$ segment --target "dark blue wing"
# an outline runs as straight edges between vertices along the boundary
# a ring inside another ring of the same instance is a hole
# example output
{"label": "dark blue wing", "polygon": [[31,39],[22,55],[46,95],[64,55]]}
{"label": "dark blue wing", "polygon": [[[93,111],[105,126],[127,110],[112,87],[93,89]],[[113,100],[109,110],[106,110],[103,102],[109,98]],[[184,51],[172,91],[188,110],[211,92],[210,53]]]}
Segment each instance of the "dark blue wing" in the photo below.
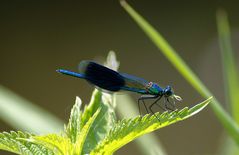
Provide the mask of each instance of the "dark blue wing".
{"label": "dark blue wing", "polygon": [[80,72],[84,74],[86,80],[95,85],[106,90],[113,91],[119,91],[125,84],[125,82],[122,76],[117,72],[101,65],[91,61],[82,61],[79,66]]}
{"label": "dark blue wing", "polygon": [[115,71],[96,63],[91,61],[82,61],[79,66],[80,73],[76,73],[74,72],[61,69],[57,70],[59,72],[68,75],[76,77],[85,79],[89,82],[100,88],[111,91],[115,91],[124,90],[131,91],[143,94],[147,94],[147,90],[146,89],[148,83],[149,82],[141,78],[131,75],[123,73],[119,73]]}

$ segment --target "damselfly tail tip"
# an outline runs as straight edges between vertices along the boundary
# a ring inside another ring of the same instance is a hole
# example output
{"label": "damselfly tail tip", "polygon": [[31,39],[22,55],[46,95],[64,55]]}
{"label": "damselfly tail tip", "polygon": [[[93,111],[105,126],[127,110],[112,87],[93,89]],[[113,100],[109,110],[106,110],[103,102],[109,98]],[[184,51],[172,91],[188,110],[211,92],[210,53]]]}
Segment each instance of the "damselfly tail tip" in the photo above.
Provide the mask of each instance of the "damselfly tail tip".
{"label": "damselfly tail tip", "polygon": [[57,69],[56,72],[60,73],[64,73],[65,70],[61,69]]}
{"label": "damselfly tail tip", "polygon": [[56,72],[63,74],[69,74],[69,71],[62,69],[57,69]]}

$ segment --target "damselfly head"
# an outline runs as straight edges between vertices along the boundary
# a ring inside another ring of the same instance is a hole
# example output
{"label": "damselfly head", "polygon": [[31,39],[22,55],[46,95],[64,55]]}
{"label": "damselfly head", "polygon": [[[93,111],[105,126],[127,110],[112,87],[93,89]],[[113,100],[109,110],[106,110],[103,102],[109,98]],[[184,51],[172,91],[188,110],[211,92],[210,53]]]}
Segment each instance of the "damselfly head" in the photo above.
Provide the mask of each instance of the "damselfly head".
{"label": "damselfly head", "polygon": [[170,86],[166,86],[166,88],[164,90],[164,95],[165,97],[169,97],[173,95],[174,94]]}
{"label": "damselfly head", "polygon": [[180,101],[183,99],[181,97],[175,94],[174,93],[173,89],[169,86],[166,86],[164,90],[164,95],[167,99],[169,97],[174,100]]}

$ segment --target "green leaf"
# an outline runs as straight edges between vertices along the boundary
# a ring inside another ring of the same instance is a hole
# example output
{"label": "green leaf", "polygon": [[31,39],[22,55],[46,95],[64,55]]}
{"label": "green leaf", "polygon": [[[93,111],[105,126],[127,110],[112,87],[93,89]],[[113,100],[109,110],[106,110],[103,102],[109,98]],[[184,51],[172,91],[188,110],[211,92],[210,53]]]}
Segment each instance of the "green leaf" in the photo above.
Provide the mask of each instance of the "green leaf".
{"label": "green leaf", "polygon": [[[100,111],[100,109],[98,109],[94,114],[93,116],[89,118],[89,119],[82,128],[82,129],[77,132],[75,137],[73,138],[77,138],[76,141],[72,141],[71,138],[72,138],[71,134],[69,137],[68,133],[60,135],[56,134],[50,134],[42,136],[37,136],[31,137],[33,138],[28,141],[34,142],[33,143],[41,145],[49,149],[50,150],[54,151],[55,154],[70,155],[72,154],[77,155],[81,155],[84,150],[83,144],[84,145],[85,145],[85,141],[87,136],[88,136],[90,129],[93,123],[98,115]],[[77,110],[79,106],[79,101],[76,101],[76,103],[73,107],[72,112],[72,114],[76,114],[78,110]],[[78,125],[72,125],[73,129],[69,131],[74,131],[69,133],[75,135],[75,130],[76,132],[78,128]],[[78,100],[79,100],[79,98],[75,99]],[[77,129],[74,129],[75,126]]]}
{"label": "green leaf", "polygon": [[[74,149],[74,154],[78,155],[85,154],[87,153],[88,149],[89,146],[90,148],[90,144],[84,143],[86,142],[86,138],[90,136],[91,133],[90,133],[90,129],[92,125],[96,120],[96,119],[99,114],[101,110],[102,109],[98,109],[94,114],[87,122],[82,129],[78,134],[79,134],[78,138],[74,146],[75,146]],[[85,147],[82,146],[86,145],[85,146]]]}
{"label": "green leaf", "polygon": [[160,121],[153,115],[148,114],[142,117],[139,116],[133,119],[124,119],[118,122],[114,127],[109,133],[105,140],[102,141],[91,153],[91,155],[98,154],[111,154],[124,145],[135,139],[140,136],[151,132],[177,122],[181,121],[194,115],[200,111],[208,105],[208,103],[212,100],[212,96],[206,100],[200,103],[189,109],[187,107],[179,111],[177,110],[170,113],[167,112],[167,111],[161,114],[160,113],[156,113],[156,114]]}
{"label": "green leaf", "polygon": [[[143,153],[141,154],[158,155],[165,155],[167,154],[162,145],[159,139],[157,138],[156,133],[152,132],[151,134],[147,134],[135,140],[136,144],[138,144],[138,149]],[[121,94],[117,95],[116,93],[116,99],[117,109],[122,117],[120,118],[129,118],[135,116],[137,116],[139,113],[137,105],[135,102],[129,95],[125,94],[123,95]],[[126,109],[125,107],[127,107],[127,111]],[[145,145],[146,144],[148,145]],[[149,146],[151,147],[148,147]]]}
{"label": "green leaf", "polygon": [[30,155],[34,154],[43,155],[54,155],[53,151],[50,150],[40,145],[37,145],[31,142],[23,140],[23,139],[27,139],[34,135],[32,135],[28,133],[24,133],[19,131],[17,132],[11,131],[10,133],[6,132],[0,133],[0,149],[3,150],[4,150],[18,154],[25,155]]}
{"label": "green leaf", "polygon": [[74,152],[72,144],[69,138],[61,135],[55,134],[46,134],[48,135],[39,136],[35,136],[31,139],[28,140],[34,143],[45,147],[54,152],[54,154],[59,154],[63,155],[72,154],[73,150]]}
{"label": "green leaf", "polygon": [[70,138],[61,135],[55,134],[46,134],[48,135],[39,136],[35,136],[28,140],[36,144],[41,145],[49,149],[50,150],[54,151],[54,154],[59,154],[64,155],[71,154],[73,152],[73,148],[72,147]]}
{"label": "green leaf", "polygon": [[219,40],[221,50],[221,54],[223,69],[224,81],[226,93],[225,95],[227,98],[227,102],[230,103],[231,107],[231,111],[234,118],[237,123],[239,124],[239,96],[234,94],[239,94],[239,84],[238,71],[236,68],[236,64],[234,58],[234,54],[231,43],[231,37],[229,24],[226,12],[220,9],[217,13],[217,24],[218,28]]}
{"label": "green leaf", "polygon": [[75,143],[78,138],[78,134],[80,131],[80,121],[81,113],[80,109],[81,105],[81,99],[78,97],[76,97],[76,100],[74,105],[72,109],[71,108],[71,113],[68,125],[67,126],[65,129],[65,134],[66,132],[67,137],[69,137],[72,143]]}
{"label": "green leaf", "polygon": [[[121,4],[123,7],[135,21],[151,40],[160,50],[166,57],[183,76],[203,97],[207,98],[213,95],[190,68],[177,53],[169,44],[163,37],[159,32],[158,32],[141,16],[128,4],[127,4],[125,0],[120,0]],[[215,114],[226,130],[232,137],[239,146],[239,127],[230,116],[222,107],[218,100],[215,98],[211,101],[215,104],[210,104]]]}
{"label": "green leaf", "polygon": [[112,96],[99,91],[100,90],[95,89],[92,95],[91,101],[89,105],[90,106],[86,106],[83,115],[82,113],[81,124],[80,126],[82,127],[89,119],[94,114],[97,109],[97,108],[101,108],[101,110],[95,121],[92,125],[90,129],[89,134],[86,138],[86,141],[84,147],[84,153],[90,152],[101,140],[105,138],[105,136],[111,128],[112,128],[116,118],[115,117],[115,113],[111,105]]}

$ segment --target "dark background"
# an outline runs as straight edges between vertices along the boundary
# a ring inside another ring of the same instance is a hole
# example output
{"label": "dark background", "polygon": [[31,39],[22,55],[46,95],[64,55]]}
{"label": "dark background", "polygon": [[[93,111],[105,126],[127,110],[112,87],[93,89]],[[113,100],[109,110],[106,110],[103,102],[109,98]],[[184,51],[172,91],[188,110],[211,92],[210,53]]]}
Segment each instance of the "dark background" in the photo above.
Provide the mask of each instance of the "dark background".
{"label": "dark background", "polygon": [[[85,1],[81,0],[64,2],[52,1],[0,1],[0,84],[12,90],[25,98],[46,109],[67,122],[71,106],[74,104],[75,96],[80,96],[84,103],[88,103],[93,87],[82,80],[61,76],[54,71],[60,67],[77,71],[77,66],[80,61],[86,59],[100,59],[105,58],[109,50],[114,50],[121,63],[120,71],[139,76],[158,83],[163,86],[170,84],[179,95],[183,97],[183,104],[178,107],[190,106],[204,100],[182,77],[165,58],[137,26],[119,4],[118,0],[110,1]],[[216,15],[217,8],[223,8],[228,12],[233,35],[233,39],[235,50],[238,42],[238,28],[239,24],[238,17],[239,13],[238,4],[231,1],[169,1],[147,0],[135,1],[127,1],[152,24],[163,35],[215,95],[220,101],[224,103],[221,65],[217,38]],[[158,136],[169,155],[180,155],[217,154],[224,130],[215,117],[212,111],[209,107],[197,115],[187,120],[156,131]],[[133,142],[119,150],[116,154],[141,154]],[[0,131],[14,130],[0,119]],[[138,95],[130,93],[136,100]]]}

